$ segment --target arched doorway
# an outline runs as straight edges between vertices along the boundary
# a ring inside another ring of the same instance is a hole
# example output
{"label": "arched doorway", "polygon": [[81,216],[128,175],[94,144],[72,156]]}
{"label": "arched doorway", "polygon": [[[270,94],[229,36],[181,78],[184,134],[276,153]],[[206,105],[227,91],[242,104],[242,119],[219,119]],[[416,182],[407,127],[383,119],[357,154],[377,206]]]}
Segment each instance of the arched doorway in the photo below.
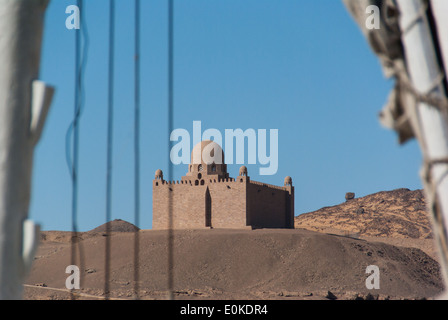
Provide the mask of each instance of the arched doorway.
{"label": "arched doorway", "polygon": [[206,189],[205,198],[205,226],[211,228],[212,226],[212,216],[211,210],[212,208],[211,197],[208,186]]}

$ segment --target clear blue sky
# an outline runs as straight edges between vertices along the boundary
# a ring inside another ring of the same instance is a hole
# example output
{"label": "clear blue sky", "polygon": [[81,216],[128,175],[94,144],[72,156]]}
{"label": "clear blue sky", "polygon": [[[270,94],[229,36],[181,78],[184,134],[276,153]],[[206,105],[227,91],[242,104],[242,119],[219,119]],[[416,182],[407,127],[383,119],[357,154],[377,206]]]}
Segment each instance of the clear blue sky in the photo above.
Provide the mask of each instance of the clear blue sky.
{"label": "clear blue sky", "polygon": [[[361,33],[339,0],[175,0],[174,103],[174,127],[191,131],[194,119],[202,121],[202,128],[231,129],[279,129],[279,166],[277,174],[270,176],[258,176],[259,164],[247,166],[251,179],[282,186],[285,175],[291,176],[295,187],[295,215],[342,203],[346,192],[355,192],[357,196],[404,187],[411,189],[422,188],[418,173],[421,162],[420,151],[415,141],[399,147],[395,133],[381,127],[377,116],[386,100],[393,82],[384,78],[377,59],[370,50]],[[65,8],[76,2],[67,0],[52,0],[47,11],[42,54],[41,79],[55,86],[57,90],[42,138],[35,152],[32,196],[30,216],[46,230],[71,230],[71,180],[65,157],[65,135],[73,115],[74,85],[74,31],[65,28]],[[80,123],[79,202],[78,224],[81,231],[87,231],[105,222],[107,101],[108,0],[85,1],[85,12],[90,43],[85,74],[86,100]],[[152,227],[152,181],[156,169],[168,170],[167,97],[167,0],[142,0],[141,71],[141,228],[148,229]],[[118,0],[116,22],[115,109],[113,157],[112,218],[133,222],[133,53],[133,1]],[[175,166],[174,178],[179,179],[187,170],[186,165]],[[228,165],[230,176],[237,176],[240,165]]]}

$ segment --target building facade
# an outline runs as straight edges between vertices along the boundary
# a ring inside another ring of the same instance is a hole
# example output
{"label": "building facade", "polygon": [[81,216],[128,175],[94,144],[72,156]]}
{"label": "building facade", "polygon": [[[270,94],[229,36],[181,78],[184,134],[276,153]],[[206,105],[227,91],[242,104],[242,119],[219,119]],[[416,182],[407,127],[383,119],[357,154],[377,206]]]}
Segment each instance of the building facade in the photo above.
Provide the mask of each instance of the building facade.
{"label": "building facade", "polygon": [[241,166],[238,177],[234,178],[229,177],[224,159],[224,154],[220,146],[213,141],[207,140],[200,143],[194,147],[191,156],[191,163],[188,167],[188,172],[178,181],[165,181],[161,169],[157,170],[153,182],[153,229],[168,229],[170,225],[174,229],[229,228],[294,228],[294,188],[290,177],[285,177],[284,186],[276,186],[250,180],[245,166]]}

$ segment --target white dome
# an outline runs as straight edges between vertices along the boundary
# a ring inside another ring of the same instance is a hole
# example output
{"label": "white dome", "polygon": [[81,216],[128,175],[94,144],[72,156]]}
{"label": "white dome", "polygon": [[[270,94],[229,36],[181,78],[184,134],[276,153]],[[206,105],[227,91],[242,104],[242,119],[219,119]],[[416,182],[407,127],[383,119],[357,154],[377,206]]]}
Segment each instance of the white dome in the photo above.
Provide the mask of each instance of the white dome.
{"label": "white dome", "polygon": [[224,153],[220,145],[210,140],[205,140],[197,144],[193,149],[191,153],[191,164],[213,164],[211,163],[220,164],[224,164]]}

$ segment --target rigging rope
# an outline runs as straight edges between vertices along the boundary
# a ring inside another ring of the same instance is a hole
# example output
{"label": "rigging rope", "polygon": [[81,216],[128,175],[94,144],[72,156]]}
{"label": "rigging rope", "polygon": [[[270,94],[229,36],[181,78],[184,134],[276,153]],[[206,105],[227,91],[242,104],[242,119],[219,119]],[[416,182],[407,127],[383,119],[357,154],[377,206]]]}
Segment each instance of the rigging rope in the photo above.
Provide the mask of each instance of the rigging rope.
{"label": "rigging rope", "polygon": [[[77,0],[77,5],[81,13],[80,22],[80,30],[75,30],[75,70],[74,117],[67,130],[66,135],[66,160],[69,170],[72,183],[72,197],[71,220],[72,237],[71,238],[71,264],[76,266],[76,244],[78,247],[80,259],[81,270],[83,270],[83,253],[81,241],[77,240],[78,227],[77,223],[78,185],[78,167],[79,145],[79,121],[84,104],[84,90],[83,75],[87,60],[87,56],[89,41],[87,29],[84,18],[83,9],[83,0]],[[70,138],[73,137],[72,154],[70,152]],[[72,293],[71,298],[75,298]]]}
{"label": "rigging rope", "polygon": [[110,0],[109,13],[109,51],[108,74],[108,108],[107,131],[107,153],[106,186],[106,219],[105,260],[105,296],[107,300],[109,298],[110,262],[111,241],[110,236],[111,205],[112,173],[112,159],[113,129],[113,113],[114,101],[113,97],[114,77],[114,47],[115,25],[115,0]]}
{"label": "rigging rope", "polygon": [[[174,47],[173,38],[174,19],[173,14],[173,0],[169,0],[168,5],[168,137],[169,141],[168,156],[168,180],[173,181],[173,165],[170,159],[169,153],[171,149],[172,142],[170,139],[171,132],[173,131],[173,51]],[[173,279],[174,257],[173,250],[174,238],[173,225],[172,194],[173,193],[169,192],[168,201],[168,287],[169,299],[173,300]]]}
{"label": "rigging rope", "polygon": [[134,221],[136,228],[134,240],[134,289],[135,299],[139,298],[139,230],[140,210],[140,14],[139,16],[140,8],[140,0],[135,0],[135,66],[134,74],[135,78],[134,83],[135,88],[134,95],[134,105],[135,109],[134,116],[134,170]]}
{"label": "rigging rope", "polygon": [[[83,76],[87,60],[89,41],[83,10],[83,0],[77,0],[77,5],[80,10],[80,30],[76,30],[75,39],[75,88],[74,117],[66,133],[66,162],[71,174],[72,186],[72,208],[71,219],[72,229],[71,264],[76,265],[76,244],[79,251],[81,270],[83,270],[83,255],[81,241],[77,240],[78,228],[78,169],[79,147],[79,121],[84,105],[84,89]],[[110,0],[109,17],[109,47],[108,76],[108,104],[107,137],[106,199],[105,264],[105,280],[104,285],[105,299],[110,299],[110,260],[111,252],[110,234],[112,177],[113,114],[114,106],[113,90],[114,84],[114,48],[115,26],[115,0]],[[134,219],[136,227],[139,228],[140,220],[140,0],[135,0],[135,52],[134,79],[135,83],[134,96],[134,184],[135,191],[134,200]],[[170,135],[173,129],[173,1],[169,0],[168,5],[168,130]],[[172,199],[170,195],[169,200],[168,263],[168,284],[169,296],[173,299],[173,246],[174,236],[173,232]],[[139,251],[140,243],[138,230],[134,238],[134,287],[135,297],[139,298]],[[168,169],[169,180],[172,180],[173,166],[169,160]],[[69,138],[73,138],[73,144],[71,145]]]}

